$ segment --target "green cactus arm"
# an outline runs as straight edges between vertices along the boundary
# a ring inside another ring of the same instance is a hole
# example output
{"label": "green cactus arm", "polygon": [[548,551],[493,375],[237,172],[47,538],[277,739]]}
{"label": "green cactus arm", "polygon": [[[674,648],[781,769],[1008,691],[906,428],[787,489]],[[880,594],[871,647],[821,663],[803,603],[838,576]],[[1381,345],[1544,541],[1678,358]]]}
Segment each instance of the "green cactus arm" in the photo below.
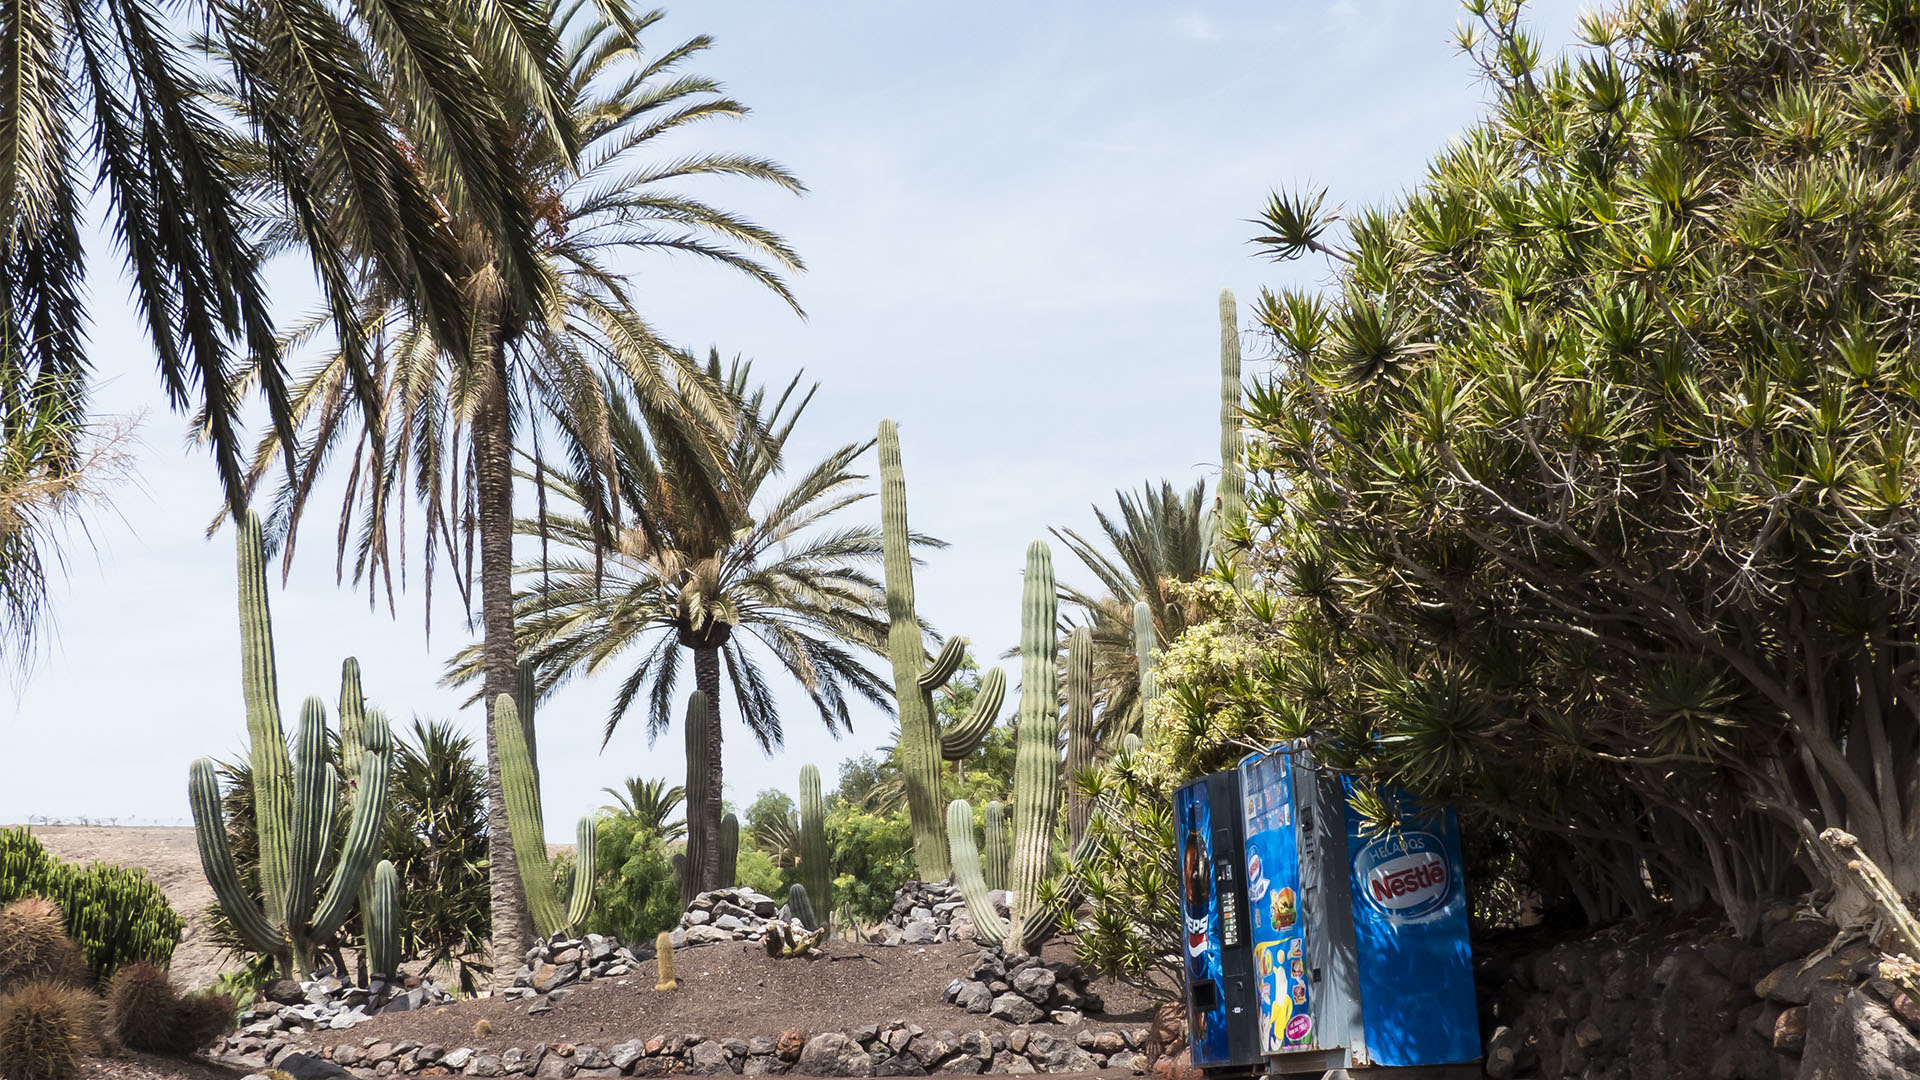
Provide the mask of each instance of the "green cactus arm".
{"label": "green cactus arm", "polygon": [[371,711],[365,718],[366,753],[363,757],[361,779],[355,794],[346,834],[331,880],[312,921],[312,937],[322,941],[340,929],[379,857],[381,835],[388,803],[392,750],[391,736],[383,716]]}
{"label": "green cactus arm", "polygon": [[1243,441],[1241,431],[1242,414],[1241,353],[1237,320],[1237,304],[1231,289],[1222,289],[1219,299],[1221,346],[1221,442],[1222,472],[1218,487],[1220,550],[1224,552],[1231,529],[1245,514],[1245,482]]}
{"label": "green cactus arm", "polygon": [[1142,703],[1142,725],[1147,717],[1147,708],[1158,694],[1154,678],[1154,653],[1157,646],[1155,630],[1150,606],[1144,601],[1137,601],[1133,608],[1134,630],[1134,641],[1139,677],[1139,696]]}
{"label": "green cactus arm", "polygon": [[576,829],[576,863],[567,914],[566,932],[571,935],[583,932],[592,909],[597,877],[597,820],[592,815],[580,817]]}
{"label": "green cactus arm", "polygon": [[980,853],[975,844],[972,810],[966,799],[956,799],[948,805],[946,822],[954,880],[959,887],[974,926],[976,940],[989,946],[1000,943],[1005,938],[1006,926],[991,903],[988,885],[983,873]]}
{"label": "green cactus arm", "polygon": [[720,861],[720,886],[724,888],[734,888],[737,884],[739,837],[740,827],[737,815],[731,812],[724,814],[721,820],[720,845],[719,857]]}
{"label": "green cactus arm", "polygon": [[284,932],[270,920],[248,895],[242,883],[227,841],[219,784],[214,764],[209,758],[201,757],[190,766],[189,798],[198,849],[204,873],[221,907],[242,939],[252,949],[281,959],[283,973],[286,969],[290,943]]}
{"label": "green cactus arm", "polygon": [[317,874],[331,835],[332,812],[331,767],[327,738],[325,705],[317,698],[309,698],[303,704],[295,743],[294,810],[291,834],[286,925],[298,935],[313,913],[317,890]]}
{"label": "green cactus arm", "polygon": [[924,632],[916,614],[911,546],[912,537],[908,524],[904,477],[897,427],[892,420],[882,420],[878,434],[884,576],[889,622],[888,643],[900,730],[895,756],[906,788],[916,872],[924,880],[941,880],[949,876],[947,847],[940,807],[940,747],[930,690],[921,683],[926,658]]}
{"label": "green cactus arm", "polygon": [[931,692],[944,686],[964,661],[967,647],[967,639],[963,637],[954,637],[948,639],[930,665],[923,670],[917,681],[921,689]]}
{"label": "green cactus arm", "polygon": [[1091,804],[1078,790],[1078,779],[1093,768],[1095,748],[1093,725],[1093,645],[1090,628],[1078,625],[1069,633],[1067,645],[1067,752],[1064,764],[1068,804],[1069,841],[1076,846],[1085,833],[1091,813]]}
{"label": "green cactus arm", "polygon": [[537,695],[537,683],[535,667],[530,660],[522,659],[516,667],[515,701],[527,748],[528,759],[537,781],[539,774],[539,767],[535,718],[535,707]]}
{"label": "green cactus arm", "polygon": [[399,930],[400,914],[398,874],[393,862],[381,859],[374,868],[363,916],[370,974],[389,976],[397,974],[399,963]]}
{"label": "green cactus arm", "polygon": [[989,889],[1006,890],[1009,855],[1007,831],[1007,810],[1000,801],[989,801],[983,809],[985,841],[984,856],[984,878]]}
{"label": "green cactus arm", "polygon": [[1005,697],[1005,675],[999,668],[993,668],[986,673],[967,715],[950,729],[940,734],[941,759],[948,761],[958,761],[977,750],[991,732]]}
{"label": "green cactus arm", "polygon": [[501,694],[495,700],[494,729],[509,829],[517,868],[525,891],[528,910],[537,932],[545,938],[561,930],[565,919],[557,898],[548,862],[538,781],[530,762],[523,728],[511,695]]}
{"label": "green cactus arm", "polygon": [[1058,810],[1060,707],[1059,703],[1056,588],[1049,546],[1043,541],[1033,541],[1028,550],[1023,595],[1021,646],[1022,680],[1016,739],[1013,844],[1009,881],[1013,897],[1013,926],[1023,928],[1038,905],[1040,887],[1051,867],[1052,845]]}
{"label": "green cactus arm", "polygon": [[253,784],[259,855],[259,874],[266,917],[273,923],[285,925],[291,861],[291,834],[294,809],[293,772],[280,713],[265,560],[260,521],[250,512],[236,529],[237,565],[243,694],[250,742],[250,771]]}
{"label": "green cactus arm", "polygon": [[342,778],[350,785],[357,783],[361,757],[366,751],[364,728],[366,706],[362,690],[360,670],[356,658],[350,656],[343,661],[340,694],[337,708],[340,728]]}
{"label": "green cactus arm", "polygon": [[1129,733],[1122,739],[1122,749],[1125,754],[1132,755],[1139,753],[1143,745],[1143,741],[1139,735],[1134,733]]}
{"label": "green cactus arm", "polygon": [[682,903],[689,901],[700,892],[707,875],[709,863],[718,853],[708,851],[702,816],[709,802],[709,754],[707,736],[709,702],[703,692],[695,690],[689,697],[684,721],[687,768],[685,787],[687,876],[682,883]]}
{"label": "green cactus arm", "polygon": [[817,910],[830,916],[832,909],[832,874],[824,824],[825,813],[819,772],[816,766],[807,763],[800,771],[800,801],[801,874],[809,896],[818,905]]}

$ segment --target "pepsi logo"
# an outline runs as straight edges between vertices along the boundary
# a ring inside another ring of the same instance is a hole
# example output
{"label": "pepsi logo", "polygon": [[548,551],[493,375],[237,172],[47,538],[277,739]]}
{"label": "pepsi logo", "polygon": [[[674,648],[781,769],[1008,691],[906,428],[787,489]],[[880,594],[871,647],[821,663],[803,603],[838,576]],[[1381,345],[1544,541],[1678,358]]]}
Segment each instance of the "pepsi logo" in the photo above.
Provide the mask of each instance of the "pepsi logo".
{"label": "pepsi logo", "polygon": [[1447,905],[1453,894],[1453,877],[1442,842],[1432,834],[1415,832],[1386,835],[1363,846],[1354,862],[1355,880],[1365,901],[1374,909],[1398,921],[1418,920],[1434,914]]}

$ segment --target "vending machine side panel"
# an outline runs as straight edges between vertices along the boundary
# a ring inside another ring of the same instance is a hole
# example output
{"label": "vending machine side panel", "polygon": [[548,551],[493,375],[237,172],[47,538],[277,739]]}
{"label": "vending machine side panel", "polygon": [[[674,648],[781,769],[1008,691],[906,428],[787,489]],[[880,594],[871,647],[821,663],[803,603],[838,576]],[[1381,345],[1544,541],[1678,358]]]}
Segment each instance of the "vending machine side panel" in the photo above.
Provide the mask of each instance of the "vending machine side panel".
{"label": "vending machine side panel", "polygon": [[1343,1067],[1365,1059],[1365,1033],[1362,1023],[1357,954],[1348,867],[1344,796],[1340,779],[1316,768],[1307,750],[1296,750],[1290,755],[1302,886],[1301,917],[1305,929],[1308,976],[1320,1046],[1342,1050],[1341,1059],[1328,1067]]}
{"label": "vending machine side panel", "polygon": [[1351,869],[1352,909],[1367,1060],[1355,1063],[1389,1066],[1439,1065],[1471,1062],[1479,1057],[1480,1046],[1468,932],[1467,905],[1457,817],[1450,810],[1421,812],[1404,796],[1387,793],[1405,808],[1398,827],[1371,837],[1363,836],[1359,815],[1347,804],[1343,824]]}
{"label": "vending machine side panel", "polygon": [[1181,900],[1191,1063],[1203,1068],[1252,1064],[1258,1060],[1253,990],[1242,884],[1237,773],[1227,772],[1197,779],[1177,790],[1174,801],[1181,865]]}

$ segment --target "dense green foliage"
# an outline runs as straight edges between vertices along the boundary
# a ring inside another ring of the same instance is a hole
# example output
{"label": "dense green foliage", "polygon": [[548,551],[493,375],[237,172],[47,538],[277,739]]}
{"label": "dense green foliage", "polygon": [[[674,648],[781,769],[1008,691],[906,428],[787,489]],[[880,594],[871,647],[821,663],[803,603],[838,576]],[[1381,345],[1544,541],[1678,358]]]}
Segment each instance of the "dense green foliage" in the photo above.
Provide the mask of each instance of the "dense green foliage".
{"label": "dense green foliage", "polygon": [[681,913],[680,893],[670,861],[671,851],[658,832],[642,819],[631,814],[611,813],[598,817],[598,865],[594,904],[585,928],[594,932],[613,935],[626,942],[643,942],[676,925]]}
{"label": "dense green foliage", "polygon": [[391,781],[391,802],[383,843],[384,854],[397,870],[403,911],[400,953],[429,969],[455,964],[462,993],[473,994],[484,981],[479,977],[490,969],[485,945],[490,924],[487,852],[488,829],[484,772],[471,738],[458,732],[450,722],[415,720],[399,744]]}
{"label": "dense green foliage", "polygon": [[101,864],[82,867],[53,858],[26,828],[0,829],[0,905],[27,896],[39,896],[56,904],[65,917],[67,932],[86,953],[94,981],[101,984],[122,967],[142,960],[164,965],[170,959],[186,922],[175,912],[158,886],[143,872]]}
{"label": "dense green foliage", "polygon": [[1582,20],[1583,46],[1549,61],[1517,23],[1517,5],[1476,0],[1464,38],[1493,90],[1485,118],[1434,160],[1426,181],[1393,205],[1336,215],[1317,194],[1275,196],[1260,240],[1276,258],[1326,255],[1338,279],[1328,292],[1263,295],[1259,316],[1279,349],[1278,373],[1250,398],[1254,581],[1244,596],[1263,659],[1223,702],[1185,704],[1244,716],[1257,739],[1315,735],[1327,760],[1468,807],[1476,830],[1507,829],[1551,902],[1569,894],[1595,919],[1665,903],[1717,905],[1751,928],[1760,902],[1807,878],[1839,886],[1813,835],[1844,824],[1905,891],[1920,884],[1920,576],[1920,297],[1920,170],[1920,20],[1905,2],[1629,2]]}

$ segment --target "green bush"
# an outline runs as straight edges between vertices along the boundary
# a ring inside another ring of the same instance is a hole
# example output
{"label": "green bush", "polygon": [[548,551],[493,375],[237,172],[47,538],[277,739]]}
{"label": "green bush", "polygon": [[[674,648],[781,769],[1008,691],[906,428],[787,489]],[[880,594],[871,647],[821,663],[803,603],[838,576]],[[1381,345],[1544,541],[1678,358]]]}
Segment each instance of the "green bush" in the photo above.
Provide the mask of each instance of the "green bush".
{"label": "green bush", "polygon": [[900,886],[913,877],[912,836],[908,813],[903,809],[887,815],[874,814],[842,800],[828,811],[825,825],[835,878],[835,904],[850,906],[858,919],[869,922],[878,920],[887,913]]}
{"label": "green bush", "polygon": [[52,858],[26,828],[0,829],[0,904],[34,894],[56,903],[66,916],[68,932],[87,954],[93,982],[103,983],[125,965],[147,960],[163,966],[169,961],[185,922],[172,908],[162,891],[144,872],[97,863],[82,867]]}
{"label": "green bush", "polygon": [[785,897],[794,878],[776,864],[773,856],[756,847],[743,845],[739,853],[736,871],[736,880],[738,885],[777,899]]}
{"label": "green bush", "polygon": [[632,816],[618,814],[601,817],[598,826],[598,870],[594,905],[588,928],[594,932],[613,935],[626,942],[646,942],[676,924],[681,912],[678,887],[670,862],[671,852],[657,834]]}

